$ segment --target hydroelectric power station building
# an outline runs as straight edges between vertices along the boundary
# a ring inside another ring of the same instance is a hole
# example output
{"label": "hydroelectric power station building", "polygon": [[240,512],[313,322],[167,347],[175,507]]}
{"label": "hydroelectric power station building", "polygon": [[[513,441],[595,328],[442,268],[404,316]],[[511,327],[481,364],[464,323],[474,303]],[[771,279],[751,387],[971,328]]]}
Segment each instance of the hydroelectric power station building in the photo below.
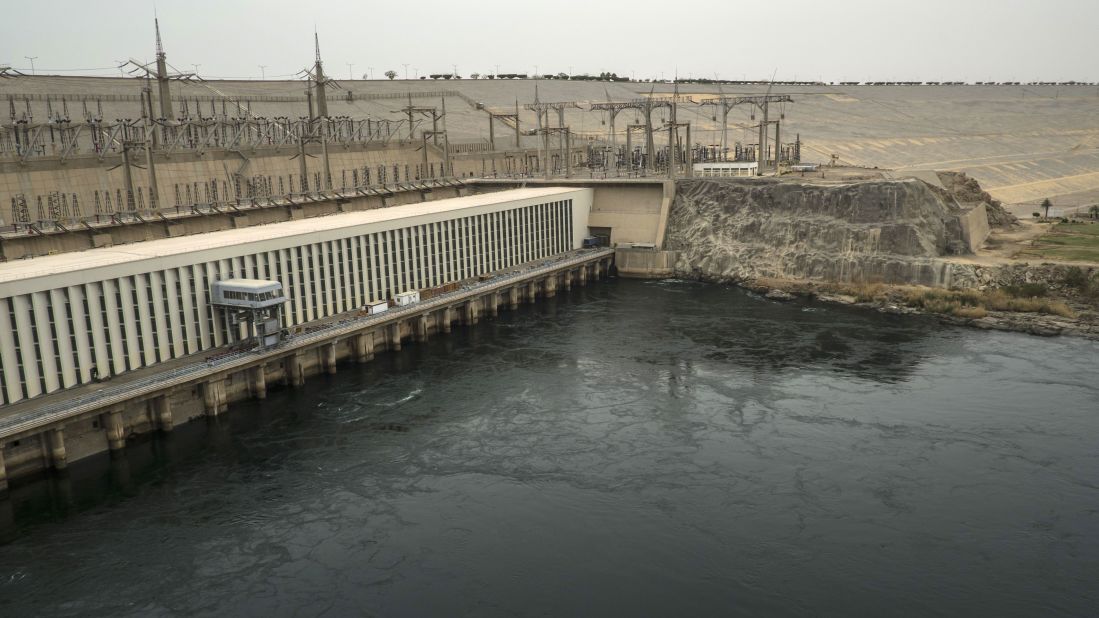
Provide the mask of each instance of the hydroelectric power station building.
{"label": "hydroelectric power station building", "polygon": [[254,287],[264,281],[276,283],[263,298],[279,300],[278,326],[288,329],[356,310],[404,292],[454,283],[580,248],[588,232],[588,217],[592,204],[592,189],[547,187],[520,189],[317,217],[0,263],[0,407],[235,343],[251,334],[211,297],[214,282],[238,280]]}

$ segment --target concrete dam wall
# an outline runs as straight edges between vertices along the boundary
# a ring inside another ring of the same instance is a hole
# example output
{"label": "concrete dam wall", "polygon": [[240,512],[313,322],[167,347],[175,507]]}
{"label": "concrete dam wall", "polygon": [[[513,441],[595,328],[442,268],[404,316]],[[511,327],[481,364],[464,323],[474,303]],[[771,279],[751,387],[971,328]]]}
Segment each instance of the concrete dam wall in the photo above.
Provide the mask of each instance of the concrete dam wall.
{"label": "concrete dam wall", "polygon": [[665,249],[677,252],[675,271],[680,275],[734,281],[761,277],[849,282],[872,281],[950,286],[952,266],[943,257],[968,253],[982,242],[988,226],[973,225],[974,214],[919,180],[877,181],[836,184],[788,182],[758,179],[730,181],[680,180],[669,216]]}

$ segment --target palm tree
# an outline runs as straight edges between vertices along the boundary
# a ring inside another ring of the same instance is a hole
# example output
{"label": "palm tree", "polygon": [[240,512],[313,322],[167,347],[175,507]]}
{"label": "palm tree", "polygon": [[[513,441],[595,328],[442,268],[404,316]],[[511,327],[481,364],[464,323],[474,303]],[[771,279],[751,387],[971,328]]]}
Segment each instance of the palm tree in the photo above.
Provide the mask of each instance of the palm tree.
{"label": "palm tree", "polygon": [[1045,215],[1045,219],[1049,220],[1049,210],[1052,205],[1051,201],[1047,198],[1042,201],[1041,206],[1044,210]]}
{"label": "palm tree", "polygon": [[392,80],[397,76],[397,73],[393,70],[387,70],[384,75],[389,79]]}

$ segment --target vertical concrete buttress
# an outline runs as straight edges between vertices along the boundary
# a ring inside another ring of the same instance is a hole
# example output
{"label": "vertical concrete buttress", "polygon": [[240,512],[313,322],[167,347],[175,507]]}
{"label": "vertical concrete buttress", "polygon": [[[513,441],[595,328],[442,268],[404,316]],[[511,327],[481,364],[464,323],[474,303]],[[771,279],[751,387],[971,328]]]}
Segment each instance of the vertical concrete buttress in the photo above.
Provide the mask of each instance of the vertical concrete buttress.
{"label": "vertical concrete buttress", "polygon": [[101,423],[105,431],[108,443],[108,446],[111,451],[115,451],[125,448],[125,431],[121,407],[112,409],[101,416]]}
{"label": "vertical concrete buttress", "polygon": [[6,493],[8,489],[8,484],[6,466],[3,451],[3,445],[0,443],[0,496]]}
{"label": "vertical concrete buttress", "polygon": [[249,383],[252,397],[256,399],[265,399],[267,394],[267,389],[265,371],[265,365],[260,365],[249,369],[250,376]]}
{"label": "vertical concrete buttress", "polygon": [[374,333],[371,332],[357,334],[354,340],[355,354],[356,362],[363,363],[373,360],[374,356]]}
{"label": "vertical concrete buttress", "polygon": [[170,401],[166,395],[162,395],[152,400],[153,412],[155,420],[161,431],[168,432],[172,431],[174,427],[174,420]]}
{"label": "vertical concrete buttress", "polygon": [[63,428],[53,428],[43,434],[46,441],[47,452],[50,463],[54,469],[63,470],[67,467],[67,456],[65,444]]}
{"label": "vertical concrete buttress", "polygon": [[227,402],[224,379],[222,378],[215,378],[208,381],[203,384],[203,397],[205,414],[210,417],[215,417],[227,409]]}
{"label": "vertical concrete buttress", "polygon": [[508,291],[509,308],[513,310],[517,309],[519,302],[519,292],[517,286],[512,286]]}
{"label": "vertical concrete buttress", "polygon": [[415,338],[417,342],[426,342],[428,339],[428,327],[427,314],[421,314],[415,318],[414,329]]}
{"label": "vertical concrete buttress", "polygon": [[442,316],[442,332],[446,333],[450,333],[452,330],[452,326],[453,316],[452,312],[451,307],[448,306],[441,312]]}
{"label": "vertical concrete buttress", "polygon": [[322,356],[322,365],[326,373],[333,375],[337,373],[336,358],[336,347],[337,343],[335,342],[322,346],[320,351]]}
{"label": "vertical concrete buttress", "polygon": [[390,350],[396,351],[400,351],[402,343],[401,340],[401,331],[400,322],[398,321],[387,327],[388,341],[388,346]]}
{"label": "vertical concrete buttress", "polygon": [[285,380],[288,385],[295,387],[301,387],[304,383],[304,374],[302,366],[300,353],[295,353],[285,358]]}

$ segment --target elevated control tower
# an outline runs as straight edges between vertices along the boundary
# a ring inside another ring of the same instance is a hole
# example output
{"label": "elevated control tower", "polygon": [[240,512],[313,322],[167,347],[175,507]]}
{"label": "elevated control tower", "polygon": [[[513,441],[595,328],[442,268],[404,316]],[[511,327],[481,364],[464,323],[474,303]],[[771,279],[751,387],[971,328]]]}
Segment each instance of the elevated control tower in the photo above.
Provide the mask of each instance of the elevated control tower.
{"label": "elevated control tower", "polygon": [[258,349],[266,349],[277,345],[281,339],[281,307],[287,300],[283,294],[281,282],[277,281],[253,279],[229,279],[214,282],[211,287],[211,303],[222,310],[230,333],[240,333],[240,325],[244,324],[244,339],[255,338]]}

